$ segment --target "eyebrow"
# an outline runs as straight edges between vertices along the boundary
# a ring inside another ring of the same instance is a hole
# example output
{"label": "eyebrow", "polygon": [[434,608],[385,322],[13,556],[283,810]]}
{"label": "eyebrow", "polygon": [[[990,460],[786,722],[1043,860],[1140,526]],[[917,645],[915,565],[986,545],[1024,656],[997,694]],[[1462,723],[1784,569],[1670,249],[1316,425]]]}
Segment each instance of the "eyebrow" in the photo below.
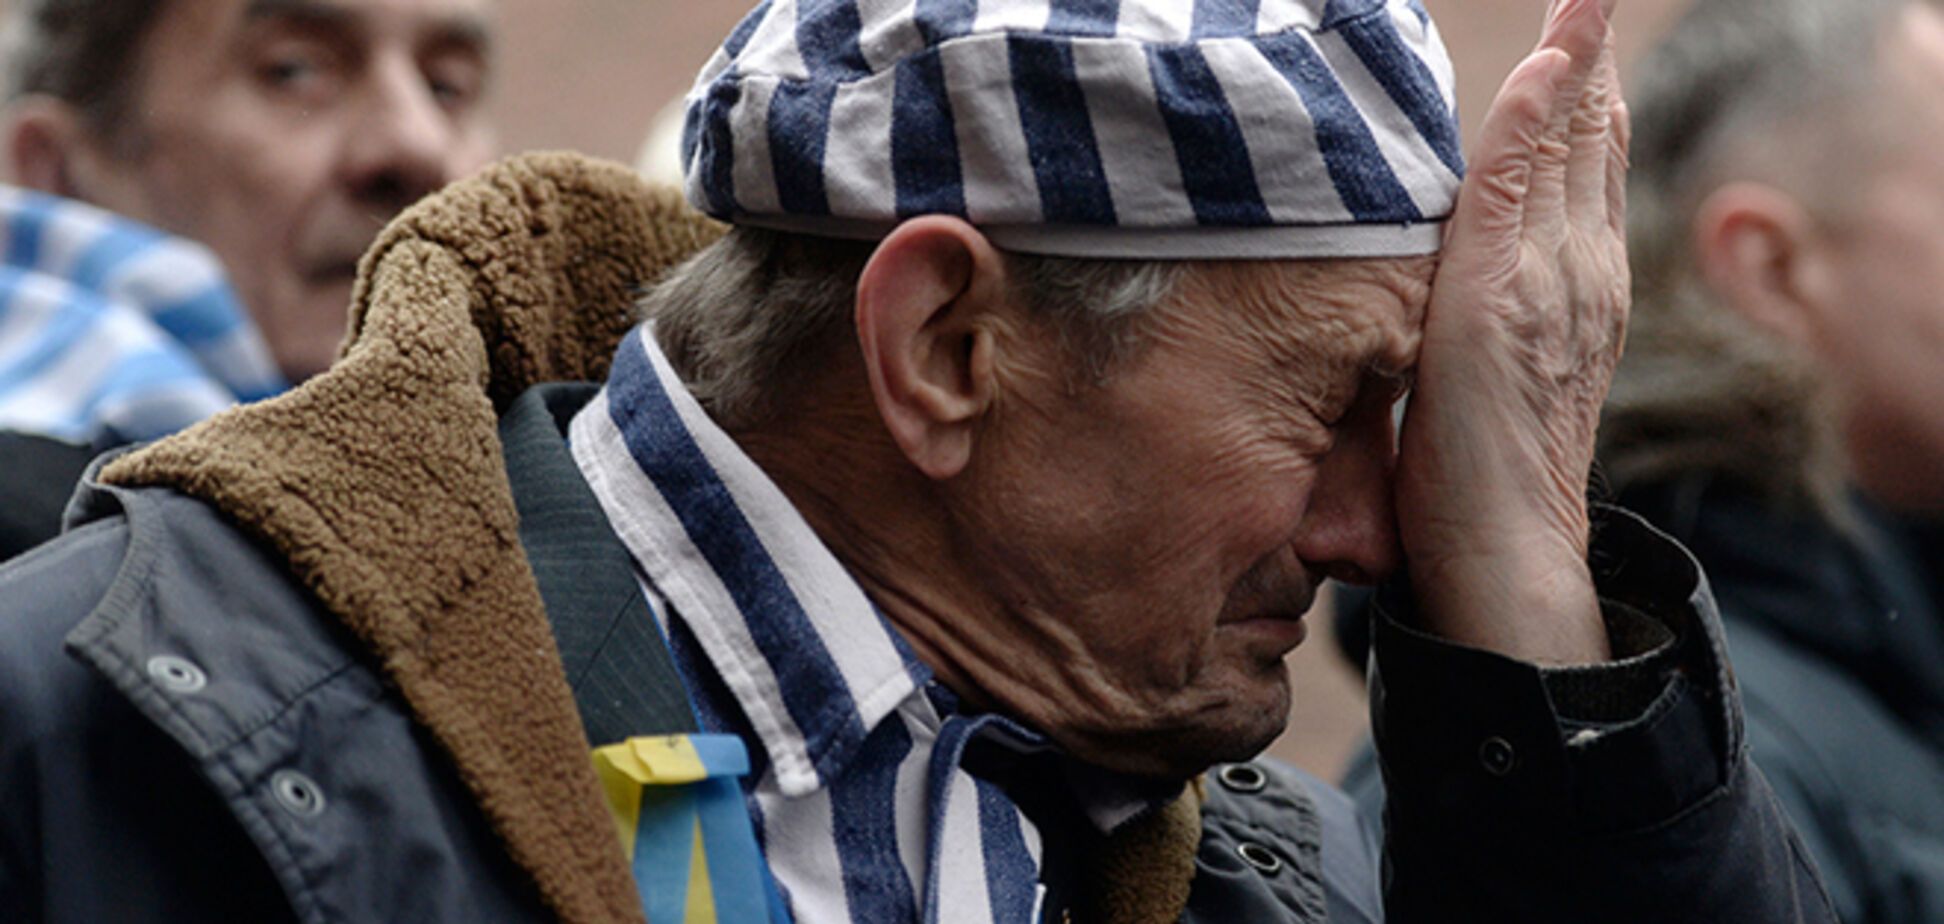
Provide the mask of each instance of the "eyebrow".
{"label": "eyebrow", "polygon": [[[297,25],[348,33],[357,32],[362,26],[362,17],[357,11],[327,0],[250,0],[242,18],[247,25],[269,21],[282,21]],[[430,38],[426,45],[463,48],[486,58],[492,49],[492,33],[483,17],[467,13],[445,15],[432,25]]]}

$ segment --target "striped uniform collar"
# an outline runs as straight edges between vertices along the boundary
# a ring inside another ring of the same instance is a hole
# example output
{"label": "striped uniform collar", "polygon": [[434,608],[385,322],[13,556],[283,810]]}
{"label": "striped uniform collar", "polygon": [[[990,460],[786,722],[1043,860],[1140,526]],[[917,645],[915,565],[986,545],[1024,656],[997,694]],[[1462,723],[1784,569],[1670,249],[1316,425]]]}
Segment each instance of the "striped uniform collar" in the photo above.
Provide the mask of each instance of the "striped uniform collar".
{"label": "striped uniform collar", "polygon": [[704,411],[682,384],[646,325],[624,339],[606,387],[572,422],[569,433],[574,458],[643,573],[695,637],[762,742],[781,793],[803,796],[829,785],[853,759],[869,733],[930,681],[930,675],[776,485]]}

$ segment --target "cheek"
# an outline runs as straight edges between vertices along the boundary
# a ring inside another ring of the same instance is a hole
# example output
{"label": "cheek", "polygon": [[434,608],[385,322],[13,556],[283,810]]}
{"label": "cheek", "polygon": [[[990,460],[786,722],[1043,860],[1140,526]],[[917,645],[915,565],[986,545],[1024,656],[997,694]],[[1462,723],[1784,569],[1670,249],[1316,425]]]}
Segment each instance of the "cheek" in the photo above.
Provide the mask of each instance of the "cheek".
{"label": "cheek", "polygon": [[1159,520],[1168,526],[1150,533],[1155,539],[1131,571],[1145,587],[1149,599],[1169,600],[1170,612],[1162,616],[1191,644],[1179,646],[1186,660],[1215,633],[1216,623],[1251,574],[1261,573],[1265,567],[1288,570],[1290,550],[1314,477],[1313,468],[1267,454],[1240,454],[1222,466],[1205,466],[1195,479],[1175,482]]}
{"label": "cheek", "polygon": [[497,137],[489,128],[475,127],[466,131],[466,140],[454,146],[454,154],[449,165],[452,180],[464,178],[484,167],[491,161],[498,149]]}
{"label": "cheek", "polygon": [[[1842,281],[1843,303],[1828,323],[1824,336],[1833,346],[1831,364],[1837,376],[1852,380],[1897,379],[1915,375],[1930,379],[1944,368],[1936,359],[1944,353],[1944,215],[1936,226],[1920,234],[1912,230],[1875,235],[1859,249]],[[1899,231],[1899,227],[1885,228],[1886,233]]]}
{"label": "cheek", "polygon": [[184,223],[209,225],[204,237],[234,237],[231,246],[261,250],[282,237],[294,217],[329,179],[328,145],[317,142],[311,131],[301,128],[292,130],[266,119],[251,120],[245,112],[198,119],[184,119],[165,130],[158,130],[149,158],[158,198],[166,198],[166,208]]}

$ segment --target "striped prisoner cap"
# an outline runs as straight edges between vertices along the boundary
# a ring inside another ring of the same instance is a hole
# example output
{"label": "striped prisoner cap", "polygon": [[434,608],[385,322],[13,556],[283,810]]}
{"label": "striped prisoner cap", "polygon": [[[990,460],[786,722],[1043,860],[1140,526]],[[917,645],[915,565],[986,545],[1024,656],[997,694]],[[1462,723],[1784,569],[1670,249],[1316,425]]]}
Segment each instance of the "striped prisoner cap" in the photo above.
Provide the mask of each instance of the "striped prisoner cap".
{"label": "striped prisoner cap", "polygon": [[1449,59],[1421,0],[763,0],[707,64],[688,98],[682,153],[689,200],[726,221],[828,236],[873,239],[908,217],[941,212],[968,218],[1002,248],[1050,255],[1154,259],[1402,256],[1436,252],[1463,174]]}

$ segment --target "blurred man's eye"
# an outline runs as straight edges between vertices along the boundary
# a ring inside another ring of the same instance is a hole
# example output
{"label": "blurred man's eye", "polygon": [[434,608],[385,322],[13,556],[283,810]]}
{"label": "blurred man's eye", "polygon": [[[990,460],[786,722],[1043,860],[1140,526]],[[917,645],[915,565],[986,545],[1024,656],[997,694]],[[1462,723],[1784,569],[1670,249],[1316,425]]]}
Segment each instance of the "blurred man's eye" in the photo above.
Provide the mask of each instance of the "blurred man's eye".
{"label": "blurred man's eye", "polygon": [[297,84],[308,78],[314,77],[319,70],[315,61],[307,59],[289,58],[272,61],[265,65],[261,72],[266,82],[281,86],[287,86]]}
{"label": "blurred man's eye", "polygon": [[320,48],[300,46],[271,49],[262,56],[256,70],[257,78],[265,87],[281,93],[298,94],[315,94],[327,91],[336,71],[332,55]]}
{"label": "blurred man's eye", "polygon": [[484,67],[477,61],[465,58],[432,61],[425,69],[425,78],[430,92],[441,106],[451,111],[467,109],[483,95],[486,78]]}

